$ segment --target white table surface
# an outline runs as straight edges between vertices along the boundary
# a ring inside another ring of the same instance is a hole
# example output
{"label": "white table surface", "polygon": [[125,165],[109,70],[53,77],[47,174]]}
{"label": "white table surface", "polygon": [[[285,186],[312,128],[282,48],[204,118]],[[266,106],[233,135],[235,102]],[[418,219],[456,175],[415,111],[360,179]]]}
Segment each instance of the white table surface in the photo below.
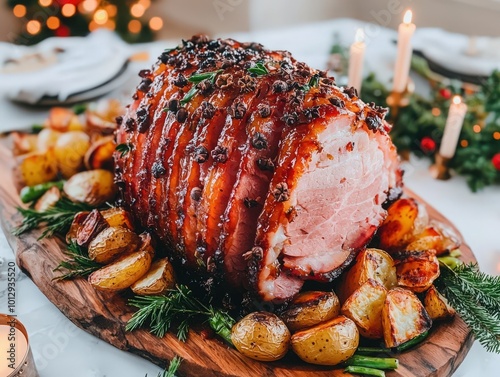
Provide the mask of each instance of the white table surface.
{"label": "white table surface", "polygon": [[[123,352],[84,332],[67,320],[24,274],[20,273],[17,283],[17,316],[27,327],[33,352],[41,377],[142,377],[146,374],[156,377],[160,369],[151,363],[131,354]],[[470,191],[462,177],[455,177],[447,182],[433,180],[428,173],[429,161],[412,158],[405,166],[406,172],[405,177],[406,185],[454,222],[476,255],[482,269],[488,273],[498,275],[500,271],[500,187],[489,187],[475,194]],[[355,20],[337,20],[278,31],[233,35],[243,40],[254,40],[262,43],[269,48],[290,50],[297,59],[305,61],[317,68],[324,68],[335,31],[339,33],[344,43],[350,43],[357,27],[365,25]],[[395,36],[394,32],[380,28],[377,36],[367,41],[366,62],[366,72],[373,70],[384,80],[390,80],[396,47],[390,42]],[[476,342],[465,360],[453,376],[481,377],[499,376],[500,356],[488,353]],[[45,110],[24,108],[0,98],[1,129],[22,128],[44,120]],[[0,254],[3,263],[0,267],[0,312],[7,312],[7,303],[5,291],[6,283],[4,274],[6,262],[15,258],[4,237],[0,233]],[[129,86],[110,95],[121,97],[137,84],[135,73],[147,63],[133,63],[130,69],[131,77]],[[166,47],[172,46],[173,42],[164,41],[136,47],[140,50],[149,50],[153,59]],[[422,84],[416,77],[417,85]],[[425,90],[425,86],[421,85],[420,90]]]}

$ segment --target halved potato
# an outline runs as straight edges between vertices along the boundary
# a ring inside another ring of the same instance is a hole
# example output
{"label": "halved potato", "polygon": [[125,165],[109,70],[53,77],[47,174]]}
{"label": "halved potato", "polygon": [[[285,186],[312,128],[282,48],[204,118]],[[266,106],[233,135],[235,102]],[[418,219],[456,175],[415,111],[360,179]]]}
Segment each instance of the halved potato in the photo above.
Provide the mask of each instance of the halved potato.
{"label": "halved potato", "polygon": [[282,320],[274,314],[267,312],[253,312],[248,315],[236,323],[233,327],[231,333],[231,338],[232,342],[238,351],[244,355],[250,358],[261,361],[274,361],[284,357],[289,348],[290,340],[290,332]]}
{"label": "halved potato", "polygon": [[83,169],[84,165],[84,157],[90,146],[90,139],[88,135],[81,131],[72,131],[61,134],[58,138],[55,144],[54,149],[58,164],[59,170],[66,179],[71,177]]}
{"label": "halved potato", "polygon": [[442,244],[437,247],[436,251],[438,255],[442,254],[446,252],[455,250],[459,248],[462,242],[460,238],[454,230],[447,225],[440,222],[436,220],[432,220],[430,224],[432,226],[442,235],[443,239]]}
{"label": "halved potato", "polygon": [[44,128],[43,130],[39,132],[37,140],[37,149],[40,151],[45,151],[56,146],[57,141],[62,134],[62,133],[54,130],[50,128]]}
{"label": "halved potato", "polygon": [[343,305],[341,310],[342,314],[354,321],[358,327],[360,334],[368,338],[378,339],[383,337],[382,316],[382,311],[388,290],[380,283],[370,278],[348,298]]}
{"label": "halved potato", "polygon": [[44,152],[35,152],[24,155],[17,158],[17,165],[14,172],[17,180],[22,186],[33,186],[42,183],[50,182],[56,180],[58,171],[58,167],[56,157],[53,149],[50,149]]}
{"label": "halved potato", "polygon": [[50,208],[54,207],[57,202],[61,199],[61,192],[58,187],[53,186],[42,195],[37,201],[34,208],[37,211],[42,212],[47,210]]}
{"label": "halved potato", "polygon": [[114,165],[113,155],[115,151],[116,147],[113,136],[107,136],[93,143],[85,155],[84,159],[85,165],[88,170],[99,169],[103,169],[113,171]]}
{"label": "halved potato", "polygon": [[117,291],[125,289],[129,287],[147,273],[147,272],[151,266],[153,255],[149,249],[142,249],[138,251],[124,256],[112,263],[92,273],[88,279],[90,284],[99,290],[108,291]]}
{"label": "halved potato", "polygon": [[298,294],[291,303],[288,309],[283,314],[281,317],[291,331],[301,330],[315,325],[338,316],[340,309],[339,299],[333,292],[315,291],[309,291]]}
{"label": "halved potato", "polygon": [[418,293],[427,290],[439,276],[440,272],[439,263],[438,259],[434,250],[426,250],[422,251],[405,251],[394,254],[395,258],[397,279],[398,285],[405,288]]}
{"label": "halved potato", "polygon": [[145,275],[131,286],[133,292],[139,295],[160,295],[175,287],[175,276],[173,266],[167,258],[165,258],[154,262],[146,275]]}
{"label": "halved potato", "polygon": [[114,175],[110,171],[100,169],[81,172],[74,175],[65,183],[63,188],[64,192],[72,201],[85,203],[95,207],[97,207],[112,200],[116,193],[116,187],[114,183]]}
{"label": "halved potato", "polygon": [[141,239],[138,235],[126,228],[118,226],[119,227],[109,227],[103,230],[93,238],[88,247],[88,254],[91,259],[99,263],[104,264],[109,263],[119,255],[135,251],[141,243]]}
{"label": "halved potato", "polygon": [[388,209],[388,215],[387,217],[377,232],[380,240],[380,248],[389,252],[401,250],[411,241],[414,236],[422,232],[424,228],[428,225],[428,215],[425,207],[412,198],[403,198],[394,202]]}
{"label": "halved potato", "polygon": [[336,365],[346,360],[352,356],[358,347],[359,341],[359,334],[355,323],[350,319],[344,316],[340,316],[319,324],[313,327],[296,333],[292,336],[291,341],[293,351],[304,361],[309,363],[323,365]]}
{"label": "halved potato", "polygon": [[76,242],[77,240],[77,236],[79,231],[84,225],[85,220],[90,213],[91,212],[85,211],[81,211],[83,212],[78,212],[74,217],[72,223],[68,232],[66,235],[66,241],[68,244],[72,242]]}
{"label": "halved potato", "polygon": [[388,292],[386,298],[382,312],[382,321],[385,345],[389,348],[396,347],[408,341],[430,329],[432,321],[421,302],[414,293],[406,289],[400,288],[394,288]]}
{"label": "halved potato", "polygon": [[30,134],[22,132],[11,132],[13,144],[13,156],[17,156],[33,152],[37,150],[38,135],[34,134]]}
{"label": "halved potato", "polygon": [[388,289],[397,285],[396,270],[394,261],[388,253],[382,250],[373,248],[369,248],[360,252],[356,258],[355,262],[351,268],[341,276],[337,292],[342,303],[356,290],[367,281],[371,279],[379,282]]}
{"label": "halved potato", "polygon": [[96,132],[100,134],[112,134],[116,128],[116,123],[115,118],[120,115],[123,115],[125,111],[122,104],[117,99],[104,99],[90,105],[86,112],[87,126],[92,132]]}
{"label": "halved potato", "polygon": [[80,246],[84,247],[88,247],[92,240],[106,228],[109,228],[107,223],[98,210],[95,209],[86,216],[81,225],[76,231],[76,243]]}
{"label": "halved potato", "polygon": [[71,108],[56,107],[52,107],[50,110],[49,115],[45,123],[45,126],[59,132],[77,131],[81,130],[85,128],[80,119],[74,112]]}
{"label": "halved potato", "polygon": [[455,310],[450,306],[447,300],[444,296],[440,294],[434,286],[432,286],[425,292],[424,304],[425,308],[429,315],[432,320],[439,320],[451,318],[456,314]]}
{"label": "halved potato", "polygon": [[134,230],[132,219],[130,213],[124,209],[119,207],[114,207],[109,209],[100,211],[102,215],[111,227],[119,226],[127,228],[130,230]]}

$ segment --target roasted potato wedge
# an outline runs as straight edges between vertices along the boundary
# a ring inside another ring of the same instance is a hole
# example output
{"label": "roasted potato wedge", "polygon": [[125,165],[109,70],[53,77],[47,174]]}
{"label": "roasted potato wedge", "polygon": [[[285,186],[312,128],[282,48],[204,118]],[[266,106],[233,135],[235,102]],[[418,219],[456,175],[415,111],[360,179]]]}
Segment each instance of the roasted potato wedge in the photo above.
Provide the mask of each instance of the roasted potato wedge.
{"label": "roasted potato wedge", "polygon": [[383,337],[382,316],[382,311],[388,290],[380,283],[372,279],[368,279],[365,283],[358,288],[344,303],[341,310],[342,314],[349,318],[355,322],[361,335],[368,338],[378,339]]}
{"label": "roasted potato wedge", "polygon": [[84,161],[85,165],[88,170],[103,169],[113,171],[114,166],[113,155],[115,151],[116,145],[113,139],[113,136],[109,136],[101,139],[92,144],[88,150],[85,155]]}
{"label": "roasted potato wedge", "polygon": [[107,264],[121,254],[130,253],[138,249],[139,245],[141,244],[141,240],[138,235],[126,228],[122,227],[108,227],[103,230],[92,239],[88,247],[88,254],[91,259],[102,264]]}
{"label": "roasted potato wedge", "polygon": [[116,193],[116,187],[114,183],[114,175],[110,171],[100,169],[96,170],[86,171],[74,175],[65,183],[63,188],[64,192],[72,201],[85,203],[90,205],[96,207],[112,200]]}
{"label": "roasted potato wedge", "polygon": [[75,234],[76,243],[80,246],[84,247],[88,247],[92,240],[105,229],[109,227],[106,221],[102,216],[99,211],[95,209],[88,214],[82,222],[81,226],[76,229]]}
{"label": "roasted potato wedge", "polygon": [[423,251],[405,251],[394,254],[395,259],[397,279],[398,285],[402,287],[418,293],[427,290],[433,283],[440,273],[439,262],[434,250],[425,250]]}
{"label": "roasted potato wedge", "polygon": [[130,213],[125,210],[126,209],[116,207],[105,210],[102,210],[101,213],[104,218],[108,223],[112,227],[119,226],[127,228],[130,230],[134,230],[132,219]]}
{"label": "roasted potato wedge", "polygon": [[131,254],[125,255],[114,262],[92,273],[88,279],[89,283],[97,289],[104,291],[117,291],[125,289],[129,287],[147,273],[147,272],[151,266],[153,256],[150,249],[144,248]]}
{"label": "roasted potato wedge", "polygon": [[388,253],[382,250],[373,248],[369,248],[359,253],[353,265],[347,272],[342,275],[337,292],[342,303],[356,290],[367,281],[370,279],[377,281],[389,289],[397,285],[396,270],[394,261]]}
{"label": "roasted potato wedge", "polygon": [[385,345],[389,348],[396,347],[408,341],[430,329],[432,321],[421,302],[414,293],[406,289],[398,288],[391,289],[387,294],[382,311],[382,321]]}
{"label": "roasted potato wedge", "polygon": [[125,110],[119,100],[111,99],[106,99],[90,105],[86,112],[87,126],[92,132],[96,132],[100,134],[112,134],[116,128],[116,123],[115,118],[120,115],[124,114]]}
{"label": "roasted potato wedge", "polygon": [[68,232],[66,235],[66,241],[68,244],[72,242],[76,242],[77,241],[77,237],[79,230],[83,227],[85,220],[89,214],[91,212],[83,211],[82,212],[78,212],[74,217],[72,223]]}
{"label": "roasted potato wedge", "polygon": [[17,180],[21,186],[33,186],[42,183],[54,181],[57,179],[58,167],[53,148],[43,152],[35,152],[24,155],[17,158],[17,165],[14,172]]}
{"label": "roasted potato wedge", "polygon": [[359,341],[359,334],[355,323],[350,319],[344,316],[339,316],[326,322],[321,323],[311,328],[296,333],[292,336],[291,341],[292,349],[303,361],[314,364],[325,365],[336,365],[346,360],[352,356],[358,347]]}
{"label": "roasted potato wedge", "polygon": [[294,298],[289,307],[283,314],[281,317],[291,331],[301,330],[318,324],[338,316],[340,309],[340,305],[338,297],[333,292],[315,291],[302,292]]}
{"label": "roasted potato wedge", "polygon": [[84,126],[80,121],[79,117],[74,113],[72,109],[60,107],[52,107],[50,110],[49,115],[45,123],[45,126],[59,132],[76,131],[83,130]]}
{"label": "roasted potato wedge", "polygon": [[48,209],[53,207],[59,201],[61,197],[61,192],[58,187],[53,186],[42,195],[37,201],[34,208],[37,211],[42,212],[48,210]]}
{"label": "roasted potato wedge", "polygon": [[84,165],[84,157],[90,146],[90,139],[88,135],[81,131],[72,131],[61,134],[61,135],[56,142],[54,148],[59,170],[65,179],[71,177],[83,169]]}
{"label": "roasted potato wedge", "polygon": [[37,142],[36,146],[38,151],[45,151],[51,148],[54,148],[57,142],[57,141],[62,134],[63,133],[61,133],[50,128],[44,128],[43,130],[38,133]]}
{"label": "roasted potato wedge", "polygon": [[38,135],[34,134],[30,134],[21,132],[12,132],[13,150],[13,155],[18,156],[37,151]]}
{"label": "roasted potato wedge", "polygon": [[408,243],[427,226],[429,221],[427,212],[424,206],[417,203],[417,201],[411,198],[403,198],[394,202],[388,209],[388,215],[378,231],[378,235],[380,240],[380,248],[389,252],[403,250]]}
{"label": "roasted potato wedge", "polygon": [[462,243],[461,238],[457,235],[455,231],[448,226],[436,220],[432,220],[430,225],[436,229],[443,237],[442,244],[436,247],[436,252],[438,256],[446,252],[452,251],[458,249]]}
{"label": "roasted potato wedge", "polygon": [[455,310],[450,306],[446,298],[440,294],[434,286],[432,286],[426,291],[424,301],[424,306],[431,319],[434,321],[437,320],[441,320],[451,318],[456,314]]}
{"label": "roasted potato wedge", "polygon": [[284,357],[289,348],[290,340],[290,333],[284,322],[273,313],[265,312],[253,312],[242,319],[233,326],[231,333],[231,340],[238,351],[244,355],[250,358],[261,361],[274,361]]}
{"label": "roasted potato wedge", "polygon": [[160,295],[175,287],[175,281],[176,281],[173,267],[167,258],[165,258],[154,262],[148,272],[141,278],[131,286],[133,292],[139,295]]}

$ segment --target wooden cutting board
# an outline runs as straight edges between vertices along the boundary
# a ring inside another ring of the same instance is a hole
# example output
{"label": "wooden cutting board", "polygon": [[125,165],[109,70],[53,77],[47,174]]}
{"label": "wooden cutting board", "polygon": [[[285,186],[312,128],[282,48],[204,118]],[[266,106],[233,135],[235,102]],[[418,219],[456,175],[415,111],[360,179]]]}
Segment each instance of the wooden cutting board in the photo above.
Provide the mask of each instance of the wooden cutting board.
{"label": "wooden cutting board", "polygon": [[[186,342],[181,342],[171,333],[160,339],[143,330],[126,332],[124,328],[133,311],[127,306],[124,298],[117,294],[105,294],[97,292],[83,279],[60,282],[53,281],[53,270],[63,258],[64,243],[57,238],[38,240],[42,231],[36,230],[23,235],[19,238],[12,236],[12,229],[20,223],[21,218],[14,208],[20,204],[11,173],[13,159],[8,148],[0,144],[0,218],[9,242],[16,254],[18,265],[33,281],[50,301],[54,303],[65,316],[82,329],[125,351],[133,353],[145,358],[162,367],[177,354],[184,359],[179,370],[179,375],[199,377],[221,376],[228,377],[271,376],[284,377],[317,377],[348,376],[339,369],[308,365],[291,356],[278,362],[262,363],[247,358],[215,339],[207,339],[198,332],[191,331]],[[436,324],[425,342],[412,350],[398,356],[400,366],[396,371],[388,372],[386,376],[450,376],[464,359],[473,342],[473,337],[462,320],[457,317],[452,321]],[[430,217],[448,224],[454,229],[453,225],[432,207],[427,206]],[[461,249],[465,262],[476,261],[468,245],[462,245]],[[407,194],[417,198],[420,202],[426,203],[408,190]]]}

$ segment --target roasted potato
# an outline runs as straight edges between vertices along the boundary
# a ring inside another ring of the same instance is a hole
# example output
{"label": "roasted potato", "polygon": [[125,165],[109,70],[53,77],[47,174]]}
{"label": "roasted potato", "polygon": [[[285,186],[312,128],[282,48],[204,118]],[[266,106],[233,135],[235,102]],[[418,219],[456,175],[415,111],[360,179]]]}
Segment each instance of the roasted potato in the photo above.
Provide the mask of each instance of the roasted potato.
{"label": "roasted potato", "polygon": [[95,207],[99,206],[113,199],[116,193],[116,187],[114,183],[114,175],[110,171],[99,169],[97,170],[85,171],[74,175],[65,183],[63,188],[64,192],[72,201],[85,203]]}
{"label": "roasted potato", "polygon": [[38,135],[34,134],[30,134],[22,132],[12,132],[12,136],[13,146],[12,151],[13,149],[13,155],[16,156],[23,155],[28,153],[35,152],[37,149]]}
{"label": "roasted potato", "polygon": [[380,240],[380,248],[389,252],[403,250],[408,243],[427,226],[429,221],[427,212],[424,206],[420,204],[415,200],[411,198],[403,198],[394,202],[388,209],[388,215],[378,231],[378,235]]}
{"label": "roasted potato", "polygon": [[99,169],[103,169],[113,171],[114,165],[113,154],[115,151],[116,145],[113,139],[113,136],[109,136],[101,139],[92,144],[85,154],[84,161],[85,165],[88,170]]}
{"label": "roasted potato", "polygon": [[77,237],[79,230],[83,227],[85,220],[89,214],[91,212],[85,211],[81,211],[83,212],[78,212],[74,217],[69,230],[67,234],[66,235],[66,241],[68,244],[72,242],[76,242],[77,241]]}
{"label": "roasted potato", "polygon": [[101,211],[101,214],[111,227],[117,226],[121,226],[129,229],[130,230],[134,230],[132,219],[130,213],[125,210],[124,208],[114,207],[109,209]]}
{"label": "roasted potato", "polygon": [[337,292],[342,303],[358,288],[371,278],[377,281],[389,289],[397,285],[396,270],[393,259],[389,254],[382,250],[373,248],[369,248],[359,253],[353,265],[347,272],[342,275]]}
{"label": "roasted potato", "polygon": [[91,259],[102,264],[106,264],[115,259],[119,255],[135,251],[140,246],[141,240],[138,235],[126,228],[118,226],[120,227],[108,227],[103,230],[92,239],[88,247],[88,254]]}
{"label": "roasted potato", "polygon": [[38,151],[45,151],[51,148],[54,148],[57,142],[57,141],[62,134],[62,133],[59,132],[49,128],[44,128],[43,130],[38,133],[37,142],[36,146]]}
{"label": "roasted potato", "polygon": [[72,131],[61,134],[61,135],[56,142],[54,148],[59,170],[65,179],[71,177],[83,169],[84,165],[84,157],[90,146],[90,139],[88,135],[81,131]]}
{"label": "roasted potato", "polygon": [[124,114],[125,110],[119,100],[111,99],[106,99],[90,105],[86,111],[87,127],[92,131],[101,134],[112,134],[116,128],[116,117]]}
{"label": "roasted potato", "polygon": [[344,303],[341,310],[342,314],[354,321],[358,327],[360,334],[368,338],[378,339],[383,337],[382,318],[382,311],[387,293],[387,289],[380,283],[372,279],[368,279],[365,283],[358,288]]}
{"label": "roasted potato", "polygon": [[48,209],[53,207],[59,201],[61,197],[61,192],[58,187],[53,186],[42,195],[37,201],[34,208],[37,211],[42,212],[48,210]]}
{"label": "roasted potato", "polygon": [[382,311],[382,321],[385,345],[389,348],[396,347],[408,341],[430,329],[432,321],[421,302],[414,293],[408,290],[399,287],[390,290],[387,294]]}
{"label": "roasted potato", "polygon": [[24,155],[17,158],[17,164],[14,172],[16,177],[16,179],[21,186],[33,186],[42,183],[54,181],[56,180],[58,171],[57,161],[55,157],[54,149],[50,149],[44,152],[35,152]]}
{"label": "roasted potato", "polygon": [[153,256],[151,250],[147,248],[142,248],[139,251],[129,254],[123,256],[114,262],[94,272],[89,276],[88,280],[91,285],[100,290],[107,291],[117,291],[125,289],[129,287],[147,273],[147,272],[151,266]]}
{"label": "roasted potato", "polygon": [[[108,223],[106,221],[102,216],[99,211],[95,209],[88,214],[83,220],[81,225],[75,232],[75,237],[76,243],[80,246],[84,247],[88,247],[92,240],[106,228],[108,227]],[[75,218],[73,222],[74,224]]]}
{"label": "roasted potato", "polygon": [[289,348],[290,340],[290,333],[284,322],[274,314],[267,312],[253,312],[242,319],[233,326],[231,333],[231,340],[238,351],[244,355],[250,358],[261,361],[274,361],[284,357]]}
{"label": "roasted potato", "polygon": [[450,306],[446,298],[440,294],[434,286],[432,286],[426,291],[424,301],[424,306],[426,310],[430,317],[433,321],[451,318],[456,314],[455,310]]}
{"label": "roasted potato", "polygon": [[418,293],[427,290],[432,284],[437,277],[439,277],[440,271],[438,259],[434,250],[426,250],[424,251],[405,251],[394,254],[395,259],[397,279],[398,285],[402,287]]}
{"label": "roasted potato", "polygon": [[283,313],[281,317],[291,331],[301,330],[315,325],[338,316],[340,309],[339,299],[333,292],[315,291],[307,291],[297,295],[291,303],[287,310]]}
{"label": "roasted potato", "polygon": [[292,336],[291,341],[292,349],[303,361],[314,364],[325,365],[336,365],[346,360],[352,356],[358,347],[359,341],[359,335],[358,330],[354,322],[350,319],[344,316],[339,316],[326,322],[321,323],[311,328],[297,332]]}
{"label": "roasted potato", "polygon": [[133,292],[139,295],[160,295],[175,287],[175,275],[173,267],[167,258],[163,258],[153,263],[149,271],[140,279],[131,286]]}
{"label": "roasted potato", "polygon": [[60,132],[74,131],[78,131],[84,129],[84,125],[80,121],[79,117],[74,113],[72,109],[60,107],[51,107],[49,114],[44,126]]}
{"label": "roasted potato", "polygon": [[442,235],[443,239],[442,244],[435,248],[437,255],[440,255],[446,252],[455,250],[459,248],[462,242],[460,238],[453,229],[446,225],[436,220],[432,220],[430,224],[433,227]]}

